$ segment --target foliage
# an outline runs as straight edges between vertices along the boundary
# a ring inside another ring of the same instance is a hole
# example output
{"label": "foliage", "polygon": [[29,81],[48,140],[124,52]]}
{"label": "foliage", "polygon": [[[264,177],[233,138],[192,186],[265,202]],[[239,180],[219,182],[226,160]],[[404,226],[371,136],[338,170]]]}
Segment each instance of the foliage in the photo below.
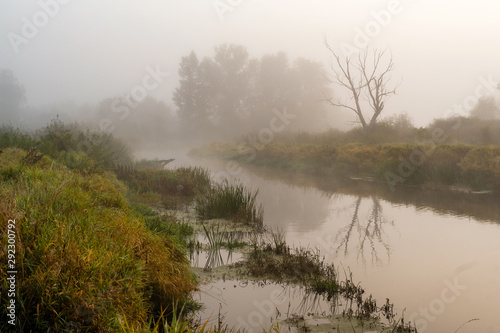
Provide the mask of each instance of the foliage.
{"label": "foliage", "polygon": [[[109,172],[90,175],[72,172],[58,162],[44,156],[34,164],[21,163],[27,154],[24,150],[9,148],[2,153],[0,160],[0,218],[4,221],[16,219],[17,319],[17,327],[24,332],[35,331],[77,331],[100,332],[118,330],[123,319],[135,327],[144,326],[143,319],[172,306],[173,302],[185,299],[195,287],[188,265],[187,260],[174,239],[156,236],[146,229],[143,218],[130,209],[124,197],[125,187]],[[6,271],[2,270],[2,304],[8,304]],[[6,222],[0,226],[3,244],[7,244]],[[7,246],[0,249],[0,260],[7,263]],[[0,310],[2,316],[7,317],[3,306]],[[2,330],[8,330],[4,320]]]}
{"label": "foliage", "polygon": [[294,122],[303,128],[311,127],[313,122],[325,115],[324,103],[321,102],[321,97],[329,90],[322,64],[304,59],[298,59],[290,64],[284,53],[268,54],[259,59],[252,59],[244,46],[232,44],[223,44],[215,47],[215,56],[205,58],[200,61],[194,51],[182,58],[179,70],[180,82],[174,93],[173,100],[178,109],[178,113],[182,128],[192,136],[204,136],[210,131],[216,134],[223,132],[226,134],[235,135],[250,129],[268,127],[274,109],[284,110],[297,116]]}
{"label": "foliage", "polygon": [[[128,146],[135,150],[146,149],[160,145],[164,146],[170,143],[174,136],[178,134],[177,130],[177,121],[170,106],[161,100],[157,100],[149,95],[139,100],[135,100],[129,95],[112,98],[108,98],[101,101],[96,112],[96,117],[95,121],[100,128],[112,132],[114,136],[125,142]],[[84,119],[89,120],[88,115]]]}
{"label": "foliage", "polygon": [[401,177],[403,183],[407,185],[439,185],[468,187],[477,190],[492,190],[498,192],[500,188],[500,149],[495,146],[486,146],[478,147],[460,144],[388,144],[368,145],[359,143],[337,144],[325,143],[319,139],[314,143],[300,143],[291,141],[270,143],[253,152],[254,158],[249,160],[249,152],[239,151],[236,146],[227,144],[213,144],[192,152],[203,151],[204,155],[212,154],[220,157],[291,172],[307,173],[322,176],[334,175],[338,177],[366,177],[386,183],[388,173]]}
{"label": "foliage", "polygon": [[33,136],[20,130],[20,129],[14,127],[10,125],[3,125],[0,129],[0,148],[15,147],[21,148],[27,150],[32,147],[36,147],[38,142]]}
{"label": "foliage", "polygon": [[477,103],[470,111],[470,116],[485,120],[500,119],[500,108],[496,102],[494,96],[484,96],[479,99]]}
{"label": "foliage", "polygon": [[28,151],[35,150],[41,154],[45,154],[58,161],[69,168],[86,174],[95,173],[99,173],[112,170],[116,163],[130,163],[132,159],[131,155],[126,146],[120,141],[116,139],[110,134],[87,130],[76,124],[66,124],[57,118],[51,121],[48,125],[33,133],[24,132],[11,126],[3,126],[0,130],[0,148],[15,147],[23,149]]}
{"label": "foliage", "polygon": [[451,117],[453,118],[441,119],[437,119],[425,129],[421,131],[421,135],[424,140],[430,140],[432,137],[432,133],[436,131],[441,131],[445,134],[446,142],[451,143],[461,143],[473,145],[500,145],[500,119],[487,119],[459,117]]}

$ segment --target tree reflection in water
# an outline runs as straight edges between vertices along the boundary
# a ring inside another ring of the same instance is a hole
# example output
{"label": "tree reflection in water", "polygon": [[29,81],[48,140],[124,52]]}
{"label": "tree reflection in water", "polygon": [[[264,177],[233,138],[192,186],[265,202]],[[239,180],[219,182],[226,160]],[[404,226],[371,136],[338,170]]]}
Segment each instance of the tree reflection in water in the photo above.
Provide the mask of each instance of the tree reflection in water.
{"label": "tree reflection in water", "polygon": [[[383,251],[387,255],[387,259],[390,260],[391,247],[385,237],[384,228],[387,224],[394,226],[394,221],[388,221],[383,214],[383,209],[378,197],[374,196],[370,196],[372,204],[369,210],[368,216],[364,217],[361,213],[362,196],[358,196],[353,206],[352,217],[349,224],[339,230],[335,238],[334,244],[338,244],[336,250],[336,254],[343,252],[344,256],[349,256],[349,246],[356,246],[358,252],[356,258],[366,264],[366,255],[368,252],[371,257],[371,263],[379,265],[383,263],[379,254],[383,248]],[[359,244],[352,244],[357,237]]]}

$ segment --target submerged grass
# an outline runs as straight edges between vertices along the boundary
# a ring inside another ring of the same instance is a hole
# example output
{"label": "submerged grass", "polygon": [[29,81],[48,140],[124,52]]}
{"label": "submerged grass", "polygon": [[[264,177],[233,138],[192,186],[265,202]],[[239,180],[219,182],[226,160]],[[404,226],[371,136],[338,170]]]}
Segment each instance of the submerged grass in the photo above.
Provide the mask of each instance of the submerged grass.
{"label": "submerged grass", "polygon": [[338,271],[333,264],[329,264],[320,258],[320,252],[303,248],[291,248],[286,244],[283,232],[279,230],[271,230],[266,237],[255,237],[251,246],[251,250],[248,260],[237,265],[245,269],[249,275],[256,277],[289,283],[296,283],[304,286],[307,292],[311,292],[323,296],[328,300],[336,304],[342,299],[346,304],[342,314],[348,318],[353,317],[362,321],[368,321],[381,316],[389,322],[393,332],[401,332],[416,333],[416,329],[410,322],[405,322],[403,318],[397,320],[393,305],[387,299],[385,304],[378,306],[376,300],[370,295],[366,298],[365,291],[359,283],[355,284],[351,273],[344,273],[344,279],[340,278]]}
{"label": "submerged grass", "polygon": [[263,221],[263,209],[262,205],[257,204],[256,199],[259,190],[252,192],[243,185],[239,183],[231,183],[227,181],[223,181],[222,183],[213,185],[204,192],[196,196],[195,201],[195,206],[198,216],[203,219],[223,218],[247,224],[262,225]]}
{"label": "submerged grass", "polygon": [[241,248],[248,245],[247,241],[243,241],[247,233],[240,231],[230,231],[225,229],[221,230],[220,224],[216,224],[209,227],[203,224],[203,229],[205,238],[208,242],[207,250],[218,250],[224,248],[231,250],[237,248]]}
{"label": "submerged grass", "polygon": [[[162,309],[169,308],[173,302],[186,300],[195,285],[187,260],[176,239],[167,235],[159,237],[146,228],[144,219],[128,205],[124,195],[126,190],[113,174],[107,172],[89,175],[71,171],[63,165],[45,156],[31,165],[22,162],[28,155],[25,151],[10,148],[4,150],[0,158],[0,217],[3,221],[16,220],[17,308],[16,326],[21,331],[78,331],[99,332],[120,330],[120,322],[126,319],[133,327],[143,327],[144,319],[159,313]],[[7,272],[2,270],[2,303],[7,305]],[[3,244],[7,244],[6,222],[0,226]],[[0,260],[6,263],[8,255],[6,246],[0,250]],[[8,330],[6,321],[1,321],[1,331]],[[6,307],[1,307],[0,314],[6,318]]]}

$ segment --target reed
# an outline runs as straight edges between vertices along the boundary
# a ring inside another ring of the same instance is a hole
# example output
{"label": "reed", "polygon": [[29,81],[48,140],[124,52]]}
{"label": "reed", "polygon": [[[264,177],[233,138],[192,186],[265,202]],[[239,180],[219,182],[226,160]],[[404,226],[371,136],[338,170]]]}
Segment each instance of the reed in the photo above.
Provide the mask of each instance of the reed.
{"label": "reed", "polygon": [[259,190],[252,192],[240,183],[231,183],[227,181],[223,181],[222,183],[214,185],[204,192],[197,195],[195,199],[195,206],[198,216],[202,219],[224,218],[247,224],[263,225],[263,208],[262,204],[257,204],[256,199]]}

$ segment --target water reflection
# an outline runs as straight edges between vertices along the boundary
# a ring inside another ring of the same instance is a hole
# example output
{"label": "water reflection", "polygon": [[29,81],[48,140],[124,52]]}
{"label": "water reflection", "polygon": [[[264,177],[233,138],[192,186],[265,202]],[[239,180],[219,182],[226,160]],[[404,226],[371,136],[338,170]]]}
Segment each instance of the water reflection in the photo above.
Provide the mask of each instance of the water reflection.
{"label": "water reflection", "polygon": [[[382,247],[388,259],[390,258],[390,246],[388,240],[384,239],[384,226],[389,223],[383,214],[383,209],[379,199],[375,196],[371,196],[372,203],[369,216],[365,218],[360,216],[360,208],[363,198],[362,196],[358,196],[355,201],[352,213],[352,217],[347,225],[339,229],[335,238],[334,244],[336,244],[336,254],[343,252],[344,256],[348,256],[350,242],[357,242],[357,259],[366,264],[366,252],[370,255],[372,264],[382,264],[382,260],[378,250]],[[394,227],[393,220],[389,224]]]}
{"label": "water reflection", "polygon": [[[463,193],[433,191],[407,187],[391,192],[386,184],[377,184],[359,181],[344,181],[323,177],[312,177],[251,169],[243,171],[238,177],[246,185],[259,190],[259,199],[265,203],[265,224],[270,227],[278,227],[285,230],[289,245],[309,247],[321,246],[321,254],[326,255],[328,260],[351,270],[356,281],[360,281],[365,290],[381,303],[387,297],[397,306],[399,315],[406,309],[406,318],[416,314],[415,320],[426,320],[427,332],[455,332],[468,318],[481,318],[461,328],[459,333],[500,332],[498,313],[500,298],[491,296],[500,294],[500,248],[498,244],[500,237],[500,206],[497,198]],[[266,318],[266,325],[256,326],[255,330],[262,331],[261,327],[269,328],[269,318],[275,318],[277,307],[282,317],[288,312],[288,301],[273,307],[268,317],[258,311],[271,300],[269,288],[265,293],[227,284],[221,295],[228,301],[227,318],[238,326],[238,319],[256,325],[260,318]],[[449,283],[466,287],[453,302],[442,301],[443,290]],[[224,165],[214,165],[209,161],[203,160],[193,164],[211,168],[214,173],[224,169]],[[477,262],[473,268],[457,277],[456,268],[470,262]],[[206,306],[216,313],[220,302],[206,298]],[[292,306],[296,310],[303,297]],[[303,307],[309,309],[313,299]]]}
{"label": "water reflection", "polygon": [[189,253],[189,257],[190,261],[192,267],[196,267],[200,268],[202,267],[206,269],[219,267],[225,265],[229,265],[243,260],[243,255],[234,251],[225,249],[215,249],[203,251],[201,250],[196,250]]}
{"label": "water reflection", "polygon": [[[331,177],[289,174],[272,170],[245,166],[250,171],[242,176],[251,184],[260,185],[261,193],[267,191],[269,187],[269,181],[274,181],[272,187],[286,187],[301,188],[304,192],[308,190],[313,191],[320,191],[327,199],[336,194],[369,197],[375,196],[393,204],[409,206],[413,206],[419,210],[429,210],[442,214],[449,214],[457,216],[468,217],[481,221],[500,223],[500,208],[498,197],[490,195],[471,194],[465,191],[442,191],[402,186],[393,191],[383,182],[379,183],[344,179],[338,179]],[[324,211],[319,202],[312,201],[295,203],[300,205],[309,204],[315,206],[315,210],[309,210],[314,214],[320,214]]]}
{"label": "water reflection", "polygon": [[309,292],[303,287],[284,284],[231,280],[220,280],[201,287],[195,298],[204,304],[204,308],[197,315],[201,322],[208,320],[212,324],[216,324],[220,318],[224,318],[225,323],[230,327],[244,329],[250,332],[262,332],[262,329],[269,329],[272,324],[296,316],[300,316],[311,319],[319,315],[324,316],[337,313],[336,304],[314,293]]}

